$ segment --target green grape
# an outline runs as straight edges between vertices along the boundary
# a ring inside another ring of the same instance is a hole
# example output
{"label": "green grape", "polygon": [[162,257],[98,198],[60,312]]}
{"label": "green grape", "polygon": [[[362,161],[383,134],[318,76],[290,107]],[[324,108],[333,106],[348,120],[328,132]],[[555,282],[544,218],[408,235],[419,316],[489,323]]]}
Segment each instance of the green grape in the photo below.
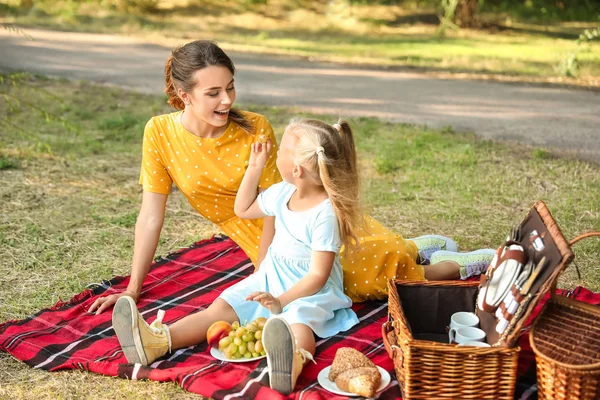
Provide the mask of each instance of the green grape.
{"label": "green grape", "polygon": [[239,353],[243,354],[246,353],[247,349],[247,347],[246,343],[243,343],[239,345],[238,348]]}
{"label": "green grape", "polygon": [[255,320],[259,329],[261,329],[263,328],[265,323],[266,323],[266,318],[264,317],[260,317]]}
{"label": "green grape", "polygon": [[247,332],[242,336],[242,340],[246,342],[248,342],[254,340],[254,336],[251,332]]}
{"label": "green grape", "polygon": [[237,330],[240,326],[239,322],[238,321],[234,321],[231,325],[232,325],[233,330]]}
{"label": "green grape", "polygon": [[246,359],[248,359],[252,357],[252,354],[249,352],[245,352],[247,353],[244,353],[243,357]]}
{"label": "green grape", "polygon": [[240,337],[236,337],[233,339],[233,343],[238,346],[242,344],[243,342],[241,338]]}
{"label": "green grape", "polygon": [[226,336],[219,341],[218,346],[220,348],[226,348],[231,342],[232,344],[232,338],[228,336]]}
{"label": "green grape", "polygon": [[230,359],[232,358],[234,353],[231,353],[228,349],[227,347],[223,352],[223,353],[225,357],[225,358]]}
{"label": "green grape", "polygon": [[229,332],[228,336],[232,338],[235,337],[235,330],[233,330]]}
{"label": "green grape", "polygon": [[238,359],[242,358],[242,354],[238,351],[236,351],[233,356],[232,358],[237,359]]}
{"label": "green grape", "polygon": [[256,340],[260,340],[262,337],[262,330],[259,330],[255,332],[254,336]]}
{"label": "green grape", "polygon": [[230,355],[229,356],[228,358],[232,358],[230,357],[238,350],[238,346],[233,343],[231,343],[226,349],[226,353]]}
{"label": "green grape", "polygon": [[254,352],[252,354],[253,359],[254,358],[259,357],[260,355],[260,353]]}
{"label": "green grape", "polygon": [[264,350],[263,345],[261,340],[257,340],[255,343],[255,347],[254,348],[255,352],[259,352],[259,353],[263,351]]}
{"label": "green grape", "polygon": [[264,356],[266,355],[266,352],[263,348],[263,351],[261,351],[261,355]]}
{"label": "green grape", "polygon": [[246,333],[246,329],[244,327],[240,327],[236,330],[235,335],[240,338]]}
{"label": "green grape", "polygon": [[255,322],[252,322],[246,326],[247,331],[251,332],[255,332],[258,328]]}
{"label": "green grape", "polygon": [[251,353],[255,352],[255,343],[253,341],[249,341],[246,343],[247,349],[247,350],[251,352]]}

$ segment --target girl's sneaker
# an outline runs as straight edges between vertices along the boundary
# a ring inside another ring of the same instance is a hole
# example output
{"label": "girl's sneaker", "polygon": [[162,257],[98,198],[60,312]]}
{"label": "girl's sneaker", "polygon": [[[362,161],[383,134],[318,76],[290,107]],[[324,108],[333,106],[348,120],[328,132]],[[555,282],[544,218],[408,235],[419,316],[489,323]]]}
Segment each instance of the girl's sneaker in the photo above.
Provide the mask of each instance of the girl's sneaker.
{"label": "girl's sneaker", "polygon": [[407,239],[414,242],[418,249],[420,260],[419,264],[423,265],[427,265],[431,263],[431,257],[434,252],[442,250],[445,250],[453,252],[458,252],[458,245],[451,239],[440,235],[425,235],[415,238]]}
{"label": "girl's sneaker", "polygon": [[149,326],[138,311],[135,301],[130,296],[122,296],[117,301],[114,307],[112,318],[113,327],[117,336],[124,353],[129,363],[138,363],[144,365],[148,365],[165,354],[171,351],[171,340],[168,327],[161,322],[165,314],[164,310],[159,310],[156,321],[155,319]]}
{"label": "girl's sneaker", "polygon": [[460,276],[462,280],[464,280],[472,276],[479,275],[485,273],[487,269],[494,257],[496,250],[492,249],[482,249],[471,252],[462,253],[440,250],[431,255],[431,264],[435,264],[444,261],[453,261],[459,264],[460,268]]}
{"label": "girl's sneaker", "polygon": [[305,350],[296,346],[295,338],[290,326],[282,317],[272,316],[266,322],[263,329],[262,340],[266,355],[271,388],[283,394],[287,395],[292,392],[296,384],[297,379],[301,372],[306,359],[313,360],[312,355]]}

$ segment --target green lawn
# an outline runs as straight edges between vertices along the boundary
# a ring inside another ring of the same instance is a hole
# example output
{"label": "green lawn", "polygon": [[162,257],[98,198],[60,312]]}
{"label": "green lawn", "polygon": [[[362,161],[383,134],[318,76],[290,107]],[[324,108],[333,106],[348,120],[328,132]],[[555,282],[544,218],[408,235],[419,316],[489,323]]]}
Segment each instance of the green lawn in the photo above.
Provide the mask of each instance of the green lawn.
{"label": "green lawn", "polygon": [[[391,67],[408,67],[430,72],[461,73],[482,77],[559,82],[600,87],[600,43],[596,41],[584,46],[576,46],[575,39],[584,29],[597,26],[598,22],[535,24],[502,21],[501,27],[496,24],[497,15],[487,16],[488,27],[480,30],[463,29],[457,32],[449,32],[447,39],[441,40],[435,35],[438,22],[435,10],[393,6],[356,4],[349,9],[331,6],[328,2],[296,2],[288,0],[271,0],[266,4],[247,4],[260,2],[236,1],[225,2],[212,0],[203,1],[201,7],[196,0],[160,1],[160,12],[150,13],[132,10],[124,14],[102,8],[93,2],[79,3],[64,1],[53,2],[51,6],[39,6],[27,11],[11,6],[15,0],[0,0],[0,16],[4,4],[5,22],[63,30],[113,33],[137,35],[153,42],[172,45],[200,38],[216,39],[225,49],[299,56],[320,60]],[[560,63],[574,52],[578,52],[579,79],[565,79]],[[296,4],[304,3],[306,8],[298,8]]]}
{"label": "green lawn", "polygon": [[[142,197],[138,180],[143,125],[151,116],[169,111],[164,97],[139,94],[118,89],[21,74],[16,76],[1,75],[0,92],[9,96],[0,98],[0,257],[0,321],[23,318],[62,299],[67,300],[91,283],[129,272],[133,243],[133,228]],[[466,250],[499,245],[512,226],[520,221],[538,198],[546,202],[566,237],[571,238],[582,232],[600,229],[600,167],[583,162],[553,157],[542,149],[484,141],[472,135],[385,122],[370,117],[350,120],[356,132],[365,203],[373,215],[395,231],[407,237],[433,232],[453,237]],[[0,352],[0,397],[41,399],[72,398],[193,398],[174,385],[148,382],[132,382],[78,372],[48,373],[31,369]],[[169,198],[166,221],[157,253],[163,254],[216,233],[217,229],[197,216],[178,192]],[[568,269],[560,283],[564,288],[581,284],[600,292],[600,246],[598,240],[589,239],[576,246],[577,263],[584,279],[580,282],[573,267]],[[261,107],[245,104],[245,108],[267,115],[279,136],[291,117],[301,114],[293,109]],[[16,105],[13,96],[49,113],[44,115],[23,103]],[[333,123],[338,116],[319,117]]]}

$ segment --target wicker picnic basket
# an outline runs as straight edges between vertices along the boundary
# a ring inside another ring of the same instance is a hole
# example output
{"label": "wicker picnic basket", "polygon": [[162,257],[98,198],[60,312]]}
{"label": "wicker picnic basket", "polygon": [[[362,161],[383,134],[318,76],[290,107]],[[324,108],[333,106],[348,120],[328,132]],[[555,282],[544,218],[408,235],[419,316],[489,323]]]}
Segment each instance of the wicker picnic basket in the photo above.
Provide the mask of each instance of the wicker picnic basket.
{"label": "wicker picnic basket", "polygon": [[479,282],[418,281],[388,280],[389,298],[388,308],[389,319],[382,327],[382,334],[385,347],[393,361],[398,381],[405,400],[438,398],[459,399],[513,399],[516,379],[519,353],[518,340],[522,329],[538,302],[550,288],[561,272],[573,258],[573,254],[545,204],[539,201],[533,207],[518,227],[523,233],[523,246],[528,241],[530,232],[536,231],[546,237],[544,255],[549,259],[548,266],[541,272],[532,289],[503,334],[498,334],[495,329],[498,319],[491,313],[477,310],[481,328],[486,332],[488,342],[492,347],[474,347],[449,344],[446,326],[455,312],[464,311],[475,311],[479,287]]}
{"label": "wicker picnic basket", "polygon": [[[530,337],[530,343],[535,354],[536,360],[538,387],[538,395],[539,399],[564,400],[589,400],[600,399],[600,307],[580,302],[557,294],[554,286],[551,290],[551,297],[534,323],[532,329]],[[585,237],[594,236],[600,236],[600,231],[580,236],[571,241],[570,246]]]}

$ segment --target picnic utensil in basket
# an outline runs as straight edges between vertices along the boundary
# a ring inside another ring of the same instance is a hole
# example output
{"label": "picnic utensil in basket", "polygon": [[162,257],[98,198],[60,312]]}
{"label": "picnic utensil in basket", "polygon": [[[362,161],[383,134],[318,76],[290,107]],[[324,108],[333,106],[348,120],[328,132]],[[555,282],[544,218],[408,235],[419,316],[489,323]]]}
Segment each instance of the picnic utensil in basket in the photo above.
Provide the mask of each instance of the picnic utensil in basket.
{"label": "picnic utensil in basket", "polygon": [[[538,395],[539,399],[564,400],[587,400],[600,399],[600,307],[581,302],[556,294],[555,285],[551,289],[551,296],[533,325],[530,336],[530,344],[535,354],[536,362],[538,386]],[[600,232],[581,235],[573,240],[568,244],[572,245],[583,238],[591,236],[600,236]]]}
{"label": "picnic utensil in basket", "polygon": [[[537,304],[574,256],[544,203],[538,200],[518,227],[519,241],[524,248],[532,247],[532,238],[542,237],[544,245],[533,251],[537,258],[545,257],[545,268],[539,270],[536,278],[532,280],[526,297],[520,304],[509,324],[500,335],[496,330],[499,321],[494,312],[480,310],[476,307],[479,288],[478,282],[388,280],[389,298],[388,306],[389,320],[382,325],[382,334],[385,347],[393,362],[404,400],[437,398],[484,399],[513,399],[520,349],[517,345],[522,328]],[[453,313],[461,311],[473,311],[477,309],[481,329],[485,331],[490,347],[457,346],[449,343],[445,328]]]}

